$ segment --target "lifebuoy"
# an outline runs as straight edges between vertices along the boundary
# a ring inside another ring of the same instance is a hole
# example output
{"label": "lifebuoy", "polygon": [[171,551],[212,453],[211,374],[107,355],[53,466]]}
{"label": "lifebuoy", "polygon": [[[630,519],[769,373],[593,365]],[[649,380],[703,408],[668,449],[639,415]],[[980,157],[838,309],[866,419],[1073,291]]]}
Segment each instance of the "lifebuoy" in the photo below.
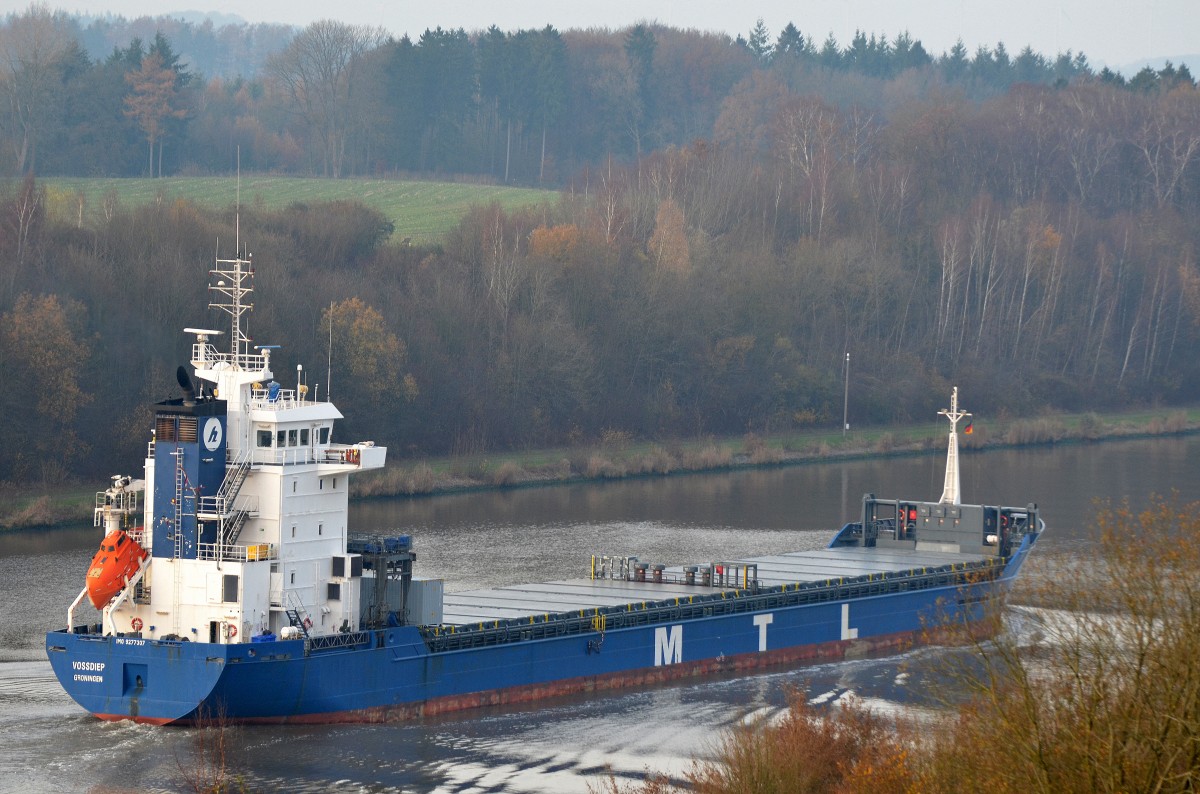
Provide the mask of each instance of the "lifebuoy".
{"label": "lifebuoy", "polygon": [[228,636],[231,638],[236,637],[238,632],[236,625],[232,624],[228,624]]}
{"label": "lifebuoy", "polygon": [[138,617],[134,617],[131,622],[131,626],[134,631],[141,631],[143,625],[143,621]]}
{"label": "lifebuoy", "polygon": [[306,629],[311,629],[313,624],[311,618],[305,616],[303,623]]}

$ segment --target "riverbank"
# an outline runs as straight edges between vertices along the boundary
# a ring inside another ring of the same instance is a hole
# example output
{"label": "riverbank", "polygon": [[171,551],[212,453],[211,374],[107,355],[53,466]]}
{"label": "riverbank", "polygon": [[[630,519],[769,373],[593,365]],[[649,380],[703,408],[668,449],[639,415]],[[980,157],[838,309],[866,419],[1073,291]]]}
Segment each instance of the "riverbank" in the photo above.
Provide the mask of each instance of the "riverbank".
{"label": "riverbank", "polygon": [[[825,430],[767,436],[753,434],[732,438],[711,438],[657,442],[636,442],[625,432],[609,432],[596,444],[579,447],[419,460],[397,460],[379,472],[370,472],[355,479],[352,495],[359,498],[407,496],[420,497],[449,493],[727,470],[738,468],[810,464],[867,457],[941,454],[945,452],[946,422],[920,425],[872,428],[847,432]],[[972,434],[959,433],[961,450],[980,450],[1063,443],[1080,443],[1200,432],[1199,406],[1105,414],[1055,414],[1036,418],[988,419],[974,423]],[[90,520],[98,484],[47,487],[0,486],[0,530],[76,525]]]}

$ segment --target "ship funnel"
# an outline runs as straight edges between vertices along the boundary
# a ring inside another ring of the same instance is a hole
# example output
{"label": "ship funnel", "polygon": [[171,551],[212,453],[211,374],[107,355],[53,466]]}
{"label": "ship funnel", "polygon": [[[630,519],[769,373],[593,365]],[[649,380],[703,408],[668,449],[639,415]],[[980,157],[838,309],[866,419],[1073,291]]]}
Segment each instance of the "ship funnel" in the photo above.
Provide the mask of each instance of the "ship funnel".
{"label": "ship funnel", "polygon": [[191,380],[187,373],[186,369],[182,365],[177,368],[177,380],[183,392],[183,400],[185,405],[195,405],[195,391]]}

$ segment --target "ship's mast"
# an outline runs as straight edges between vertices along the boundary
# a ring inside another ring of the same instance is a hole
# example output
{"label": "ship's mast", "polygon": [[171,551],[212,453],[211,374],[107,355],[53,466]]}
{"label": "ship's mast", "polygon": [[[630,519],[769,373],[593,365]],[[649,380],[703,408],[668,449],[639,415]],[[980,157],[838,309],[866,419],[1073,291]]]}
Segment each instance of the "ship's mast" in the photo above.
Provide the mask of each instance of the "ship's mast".
{"label": "ship's mast", "polygon": [[957,423],[963,418],[973,415],[959,410],[957,397],[957,387],[954,387],[952,393],[952,404],[949,410],[939,410],[939,414],[947,417],[951,424],[949,436],[944,490],[940,502],[944,504],[960,504],[960,480],[958,460]]}
{"label": "ship's mast", "polygon": [[253,304],[248,299],[253,290],[253,265],[249,253],[244,260],[239,253],[234,259],[216,259],[216,266],[211,272],[217,283],[208,285],[210,292],[214,294],[209,306],[226,312],[231,315],[231,335],[230,362],[237,367],[245,366],[249,353],[250,339],[245,333],[242,326],[242,314],[253,309]]}
{"label": "ship's mast", "polygon": [[209,291],[217,293],[216,300],[210,301],[209,307],[220,309],[231,315],[230,356],[231,362],[235,368],[242,368],[247,362],[250,340],[241,327],[241,314],[253,309],[253,304],[246,300],[253,290],[253,264],[249,252],[243,260],[240,244],[240,145],[238,151],[237,186],[235,210],[235,258],[223,260],[217,257],[211,275],[216,277],[218,283],[209,286]]}

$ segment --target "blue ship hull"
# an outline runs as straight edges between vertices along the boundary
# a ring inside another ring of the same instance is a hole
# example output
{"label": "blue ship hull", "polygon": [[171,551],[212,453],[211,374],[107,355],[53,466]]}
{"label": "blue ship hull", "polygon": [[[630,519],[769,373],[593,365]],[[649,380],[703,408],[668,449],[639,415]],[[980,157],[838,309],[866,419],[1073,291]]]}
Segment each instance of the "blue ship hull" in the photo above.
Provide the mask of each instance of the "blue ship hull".
{"label": "blue ship hull", "polygon": [[102,719],[127,719],[156,724],[225,720],[248,723],[382,721],[498,703],[524,702],[574,692],[651,683],[718,671],[748,669],[803,660],[838,658],[921,643],[936,626],[981,620],[989,606],[997,606],[1038,536],[1030,534],[986,575],[965,571],[949,575],[950,583],[897,590],[875,580],[842,583],[809,592],[783,587],[752,595],[720,596],[720,603],[683,610],[660,604],[647,611],[644,625],[632,613],[623,627],[605,630],[589,617],[548,616],[537,636],[526,639],[489,634],[471,639],[471,631],[438,637],[416,626],[402,626],[324,638],[228,644],[155,640],[67,631],[49,632],[46,649],[60,683],[83,708]]}

